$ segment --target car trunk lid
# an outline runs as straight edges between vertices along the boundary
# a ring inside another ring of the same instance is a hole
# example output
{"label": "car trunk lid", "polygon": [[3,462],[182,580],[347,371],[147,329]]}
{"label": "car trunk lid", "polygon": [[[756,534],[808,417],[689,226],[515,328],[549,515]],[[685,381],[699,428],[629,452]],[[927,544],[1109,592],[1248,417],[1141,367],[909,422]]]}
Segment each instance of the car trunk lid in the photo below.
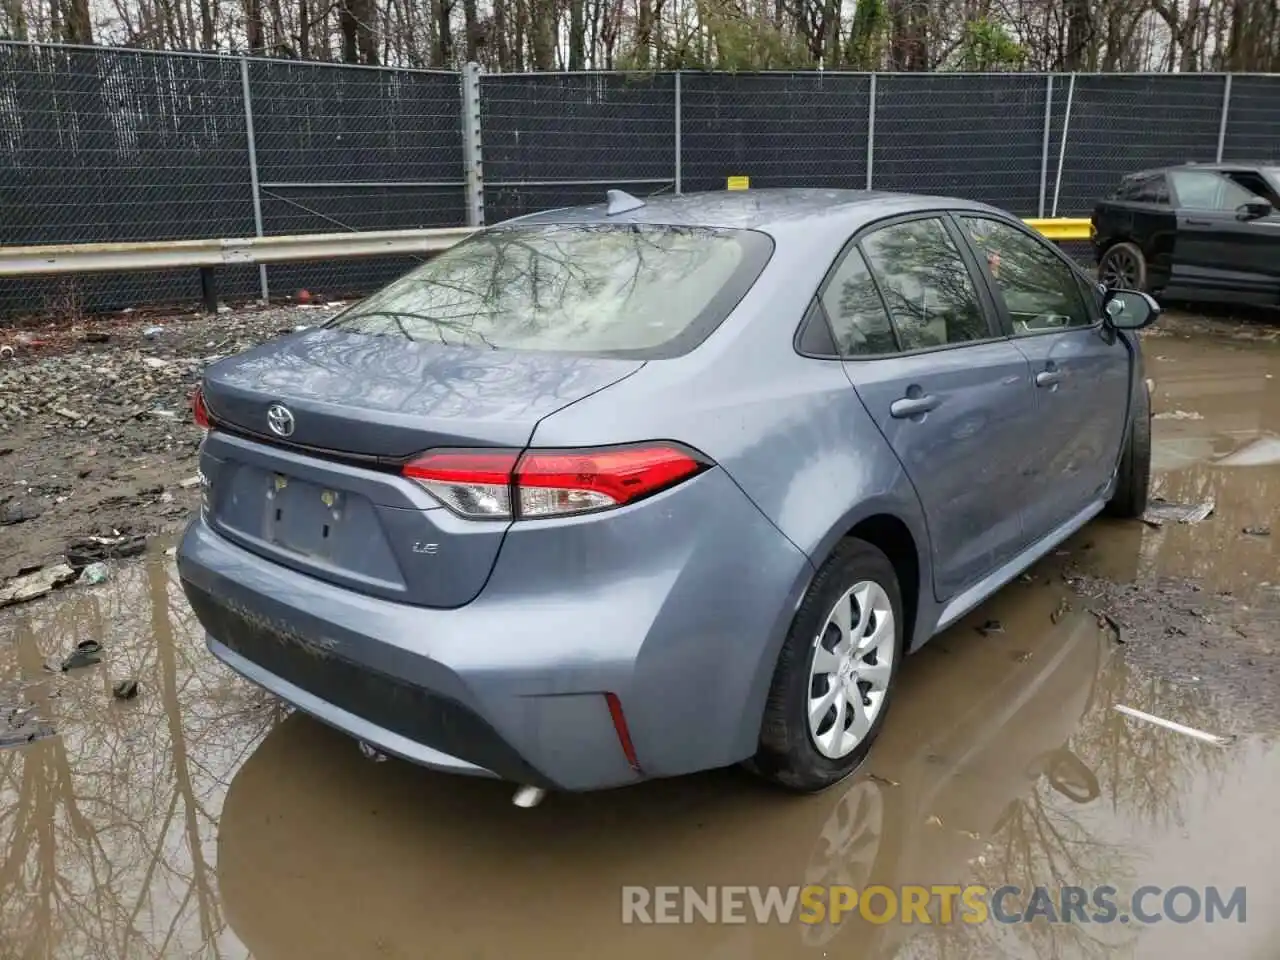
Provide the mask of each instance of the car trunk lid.
{"label": "car trunk lid", "polygon": [[[446,447],[526,447],[538,420],[633,373],[644,364],[638,361],[454,347],[319,329],[287,337],[210,367],[202,388],[214,423],[201,455],[205,517],[214,529],[248,550],[337,585],[404,602],[436,607],[460,606],[475,598],[489,575],[509,521],[466,520],[456,516],[398,470],[399,462],[425,450]],[[273,408],[287,410],[288,421],[270,417]]]}

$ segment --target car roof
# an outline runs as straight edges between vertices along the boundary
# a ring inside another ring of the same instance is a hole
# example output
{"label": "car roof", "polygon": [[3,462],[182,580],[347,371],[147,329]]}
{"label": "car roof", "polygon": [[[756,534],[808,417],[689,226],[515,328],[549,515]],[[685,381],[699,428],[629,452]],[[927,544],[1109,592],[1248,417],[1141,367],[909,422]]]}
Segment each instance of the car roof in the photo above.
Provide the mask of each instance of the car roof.
{"label": "car roof", "polygon": [[1180,170],[1202,170],[1208,172],[1216,172],[1226,170],[1272,170],[1280,168],[1280,161],[1243,161],[1239,162],[1189,162],[1147,169],[1124,175],[1124,180],[1138,179]]}
{"label": "car roof", "polygon": [[979,210],[1011,215],[980,203],[954,198],[890,192],[844,189],[802,188],[772,188],[738,191],[720,191],[654,196],[642,198],[645,205],[609,216],[606,203],[556,209],[535,213],[503,222],[524,224],[582,222],[640,223],[766,230],[802,224],[809,226],[829,222],[848,228],[855,221],[864,223],[901,213],[942,208]]}

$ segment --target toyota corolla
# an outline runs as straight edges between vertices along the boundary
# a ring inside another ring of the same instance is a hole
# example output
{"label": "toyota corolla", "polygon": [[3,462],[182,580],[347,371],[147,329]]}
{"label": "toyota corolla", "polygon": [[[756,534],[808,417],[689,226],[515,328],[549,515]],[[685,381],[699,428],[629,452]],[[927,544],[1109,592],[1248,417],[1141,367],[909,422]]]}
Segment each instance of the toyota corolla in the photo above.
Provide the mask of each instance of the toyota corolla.
{"label": "toyota corolla", "polygon": [[1129,518],[1144,512],[1150,466],[1150,404],[1136,332],[1159,313],[1145,293],[1101,288],[1051,243],[1002,210],[961,200],[857,191],[785,190],[638,199],[612,191],[606,204],[545,212],[479,231],[316,329],[291,334],[209,367],[192,403],[206,434],[201,451],[203,502],[178,551],[181,581],[215,656],[252,681],[378,750],[448,772],[501,777],[530,792],[601,789],[739,763],[792,790],[818,791],[850,775],[886,720],[903,659],[1102,511]]}

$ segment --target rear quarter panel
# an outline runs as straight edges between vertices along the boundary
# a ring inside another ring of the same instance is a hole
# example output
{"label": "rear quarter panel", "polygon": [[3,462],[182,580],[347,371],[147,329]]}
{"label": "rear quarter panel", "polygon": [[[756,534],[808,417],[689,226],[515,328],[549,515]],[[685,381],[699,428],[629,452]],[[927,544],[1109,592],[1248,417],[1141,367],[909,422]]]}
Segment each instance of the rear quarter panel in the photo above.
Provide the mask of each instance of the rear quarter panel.
{"label": "rear quarter panel", "polygon": [[[810,298],[847,236],[838,232],[825,244],[781,236],[773,260],[731,317],[695,351],[682,357],[648,363],[642,371],[594,396],[549,416],[534,430],[533,446],[589,445],[658,439],[676,439],[703,451],[723,467],[758,509],[818,567],[857,522],[883,512],[903,520],[912,534],[918,556],[922,607],[932,591],[921,586],[931,582],[927,534],[918,500],[896,457],[867,413],[838,361],[804,358],[795,353],[792,340]],[[921,608],[915,642],[930,613]],[[797,606],[807,582],[792,593]],[[768,658],[771,671],[776,648]]]}

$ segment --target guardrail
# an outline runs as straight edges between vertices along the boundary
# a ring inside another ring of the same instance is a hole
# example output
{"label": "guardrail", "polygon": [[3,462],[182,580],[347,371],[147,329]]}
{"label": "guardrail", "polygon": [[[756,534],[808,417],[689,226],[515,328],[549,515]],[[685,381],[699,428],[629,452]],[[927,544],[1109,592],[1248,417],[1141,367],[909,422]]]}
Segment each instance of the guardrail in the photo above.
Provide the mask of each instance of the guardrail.
{"label": "guardrail", "polygon": [[[0,247],[0,278],[23,276],[199,268],[204,308],[211,312],[217,309],[215,270],[220,266],[298,262],[314,260],[429,254],[444,250],[475,232],[475,227],[447,228],[198,240],[124,242]],[[1089,240],[1091,233],[1089,219],[1028,219],[1027,224],[1054,242]]]}
{"label": "guardrail", "polygon": [[1057,242],[1070,241],[1088,241],[1092,239],[1092,227],[1091,220],[1087,218],[1068,218],[1034,219],[1024,221],[1030,226],[1046,237]]}

